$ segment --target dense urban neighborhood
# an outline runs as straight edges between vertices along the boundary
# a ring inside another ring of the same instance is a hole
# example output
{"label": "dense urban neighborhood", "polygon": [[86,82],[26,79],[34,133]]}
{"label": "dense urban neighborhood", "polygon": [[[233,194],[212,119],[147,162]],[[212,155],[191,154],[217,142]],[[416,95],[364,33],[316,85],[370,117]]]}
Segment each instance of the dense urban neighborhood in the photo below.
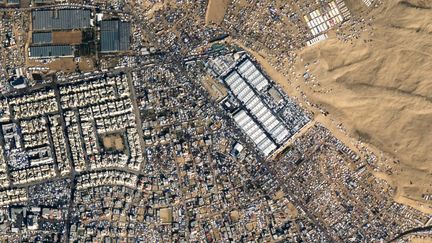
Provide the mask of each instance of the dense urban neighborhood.
{"label": "dense urban neighborhood", "polygon": [[[352,16],[344,0],[296,1],[278,8],[270,1],[239,1],[255,4],[265,12],[254,22],[248,14],[252,9],[242,9],[235,15],[232,9],[226,9],[223,28],[207,19],[209,1],[178,0],[174,1],[24,0],[2,0],[0,11],[0,241],[9,242],[391,242],[408,242],[412,236],[427,237],[432,233],[432,214],[392,200],[396,189],[375,174],[380,170],[377,153],[360,142],[349,138],[342,127],[330,119],[326,110],[302,96],[291,95],[272,75],[253,50],[268,48],[280,50],[273,57],[281,63],[295,61],[294,49],[310,47],[327,39],[330,30],[353,26],[337,35],[345,41],[356,37],[360,30],[349,29],[368,24]],[[358,0],[366,10],[381,4],[377,0]],[[313,82],[313,73],[305,72],[299,76],[306,82]],[[291,33],[271,29],[282,28],[287,20]],[[432,200],[431,193],[424,200]]]}

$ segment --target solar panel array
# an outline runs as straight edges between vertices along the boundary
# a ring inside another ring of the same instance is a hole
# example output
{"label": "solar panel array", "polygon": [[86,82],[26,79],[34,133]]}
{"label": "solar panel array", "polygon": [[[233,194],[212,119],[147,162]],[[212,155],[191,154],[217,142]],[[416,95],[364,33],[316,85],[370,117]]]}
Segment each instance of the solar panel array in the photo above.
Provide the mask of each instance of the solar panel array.
{"label": "solar panel array", "polygon": [[36,10],[32,11],[32,21],[33,31],[48,30],[55,30],[59,29],[64,30],[77,29],[90,28],[90,21],[91,17],[90,10],[78,9],[52,9],[50,10]]}

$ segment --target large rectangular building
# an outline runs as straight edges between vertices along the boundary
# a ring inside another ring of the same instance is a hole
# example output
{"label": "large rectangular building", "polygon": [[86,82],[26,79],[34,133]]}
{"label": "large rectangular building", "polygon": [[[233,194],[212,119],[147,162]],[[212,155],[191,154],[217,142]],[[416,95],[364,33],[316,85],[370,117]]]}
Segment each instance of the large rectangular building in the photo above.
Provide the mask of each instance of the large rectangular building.
{"label": "large rectangular building", "polygon": [[39,4],[44,4],[53,3],[53,0],[34,0],[34,3]]}
{"label": "large rectangular building", "polygon": [[44,58],[63,57],[73,57],[74,55],[74,50],[72,46],[66,45],[49,45],[47,46],[31,46],[29,49],[29,57],[34,59],[39,58]]}
{"label": "large rectangular building", "polygon": [[100,38],[100,42],[101,52],[104,53],[114,52],[121,51],[125,51],[129,50],[130,42],[130,23],[126,22],[123,22],[119,20],[105,20],[101,22]]}
{"label": "large rectangular building", "polygon": [[55,30],[63,30],[82,29],[91,27],[90,23],[91,19],[91,11],[87,9],[51,9],[47,10],[32,10],[32,31]]}
{"label": "large rectangular building", "polygon": [[234,115],[234,119],[243,132],[247,134],[252,141],[263,154],[267,156],[273,151],[277,148],[276,144],[268,137],[264,131],[253,119],[245,110],[241,110]]}
{"label": "large rectangular building", "polygon": [[7,0],[5,1],[7,5],[19,5],[20,4],[20,0]]}
{"label": "large rectangular building", "polygon": [[33,32],[32,35],[32,43],[35,44],[45,44],[52,43],[52,32]]}
{"label": "large rectangular building", "polygon": [[222,73],[220,78],[229,90],[231,95],[235,100],[236,106],[238,111],[233,115],[234,120],[241,129],[265,156],[269,155],[278,148],[284,145],[287,141],[292,136],[310,120],[300,108],[282,93],[272,83],[249,57],[245,55],[229,67],[227,71]]}
{"label": "large rectangular building", "polygon": [[[225,82],[233,94],[242,104],[251,115],[259,122],[262,127],[277,143],[282,143],[290,135],[288,130],[278,117],[276,117],[272,110],[265,104],[255,90],[260,91],[264,89],[269,83],[268,81],[250,60],[248,59],[237,67],[239,72],[234,70],[225,78]],[[242,76],[238,74],[242,72]]]}

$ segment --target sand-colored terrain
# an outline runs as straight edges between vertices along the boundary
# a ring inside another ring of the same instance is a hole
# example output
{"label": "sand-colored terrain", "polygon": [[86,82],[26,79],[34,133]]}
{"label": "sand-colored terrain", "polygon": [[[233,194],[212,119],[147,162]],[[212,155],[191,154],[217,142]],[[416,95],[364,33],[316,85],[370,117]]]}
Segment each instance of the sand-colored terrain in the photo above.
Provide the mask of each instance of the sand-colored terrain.
{"label": "sand-colored terrain", "polygon": [[[429,66],[432,62],[432,1],[411,0],[413,1],[389,1],[372,14],[377,18],[372,22],[373,32],[367,32],[360,38],[353,41],[343,42],[334,37],[311,48],[307,48],[301,52],[297,65],[298,77],[294,84],[300,85],[307,95],[316,103],[322,104],[333,116],[337,117],[352,134],[393,156],[399,161],[388,160],[384,166],[390,168],[385,175],[381,175],[397,188],[396,201],[411,205],[425,212],[432,213],[432,202],[424,200],[423,195],[432,195],[432,153],[429,152],[432,147],[432,70]],[[306,70],[316,77],[316,82],[305,82],[301,76]]]}
{"label": "sand-colored terrain", "polygon": [[46,64],[42,58],[42,60],[34,59],[27,59],[26,63],[28,67],[34,67],[32,66],[41,67],[47,67],[49,71],[47,72],[53,72],[60,71],[60,70],[66,73],[68,73],[75,72],[77,67],[83,72],[86,72],[94,70],[94,61],[92,58],[82,57],[80,58],[78,64],[74,59],[74,58],[69,57],[65,57],[63,58],[58,58],[54,60],[47,63]]}
{"label": "sand-colored terrain", "polygon": [[104,136],[103,136],[102,140],[104,148],[111,150],[119,151],[123,151],[125,148],[122,136],[119,134],[112,134]]}
{"label": "sand-colored terrain", "polygon": [[172,221],[173,217],[172,213],[172,209],[170,208],[164,208],[160,209],[160,218],[163,224],[170,224]]}
{"label": "sand-colored terrain", "polygon": [[231,0],[209,0],[207,7],[205,19],[205,23],[208,24],[212,23],[216,24],[220,24],[222,22],[228,7]]}
{"label": "sand-colored terrain", "polygon": [[432,243],[432,237],[424,236],[426,237],[415,237],[411,238],[409,242],[414,243]]}
{"label": "sand-colored terrain", "polygon": [[[432,53],[432,44],[430,40],[432,32],[432,1],[387,1],[378,8],[366,8],[362,1],[349,0],[347,3],[353,10],[351,15],[369,20],[372,16],[371,26],[363,24],[366,29],[360,37],[345,41],[337,39],[335,29],[329,33],[330,38],[322,43],[298,51],[294,70],[288,63],[281,68],[281,60],[274,58],[273,50],[248,48],[241,39],[234,40],[228,37],[227,42],[241,46],[253,55],[272,78],[283,87],[291,97],[298,97],[302,106],[308,100],[330,112],[328,117],[319,116],[314,107],[315,119],[324,124],[340,139],[352,148],[354,141],[336,128],[341,122],[351,137],[357,138],[369,145],[369,149],[381,158],[378,163],[380,171],[374,175],[386,180],[396,188],[395,201],[412,206],[426,213],[432,214],[432,200],[425,200],[427,195],[432,195],[432,153],[428,152],[432,145],[432,86],[430,65]],[[341,29],[344,33],[353,34],[352,25]],[[302,75],[308,71],[313,77],[305,81]]]}
{"label": "sand-colored terrain", "polygon": [[226,88],[219,82],[213,79],[212,77],[208,76],[206,78],[202,79],[202,82],[201,82],[204,87],[209,93],[212,98],[218,101],[219,101],[226,96],[228,92]]}
{"label": "sand-colored terrain", "polygon": [[53,40],[53,44],[80,44],[82,41],[82,32],[78,30],[73,30],[75,31],[56,31],[52,32]]}

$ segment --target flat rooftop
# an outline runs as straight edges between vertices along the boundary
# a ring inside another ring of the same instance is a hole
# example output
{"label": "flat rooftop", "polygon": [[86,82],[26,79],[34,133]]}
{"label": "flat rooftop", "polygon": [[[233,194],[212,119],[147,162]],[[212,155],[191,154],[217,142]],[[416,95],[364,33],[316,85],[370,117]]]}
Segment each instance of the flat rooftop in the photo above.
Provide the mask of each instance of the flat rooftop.
{"label": "flat rooftop", "polygon": [[130,23],[126,22],[123,22],[119,20],[106,20],[101,22],[101,45],[100,43],[101,48],[101,52],[110,52],[125,51],[129,50],[130,42]]}
{"label": "flat rooftop", "polygon": [[64,30],[77,29],[90,28],[91,13],[90,10],[84,9],[52,9],[48,10],[32,10],[32,23],[33,31],[54,30]]}
{"label": "flat rooftop", "polygon": [[32,33],[32,43],[37,44],[43,44],[52,43],[52,33],[50,32],[36,32]]}
{"label": "flat rooftop", "polygon": [[73,57],[73,53],[74,51],[72,46],[66,45],[50,45],[46,46],[32,46],[29,48],[30,54],[30,58],[41,58],[60,57]]}

